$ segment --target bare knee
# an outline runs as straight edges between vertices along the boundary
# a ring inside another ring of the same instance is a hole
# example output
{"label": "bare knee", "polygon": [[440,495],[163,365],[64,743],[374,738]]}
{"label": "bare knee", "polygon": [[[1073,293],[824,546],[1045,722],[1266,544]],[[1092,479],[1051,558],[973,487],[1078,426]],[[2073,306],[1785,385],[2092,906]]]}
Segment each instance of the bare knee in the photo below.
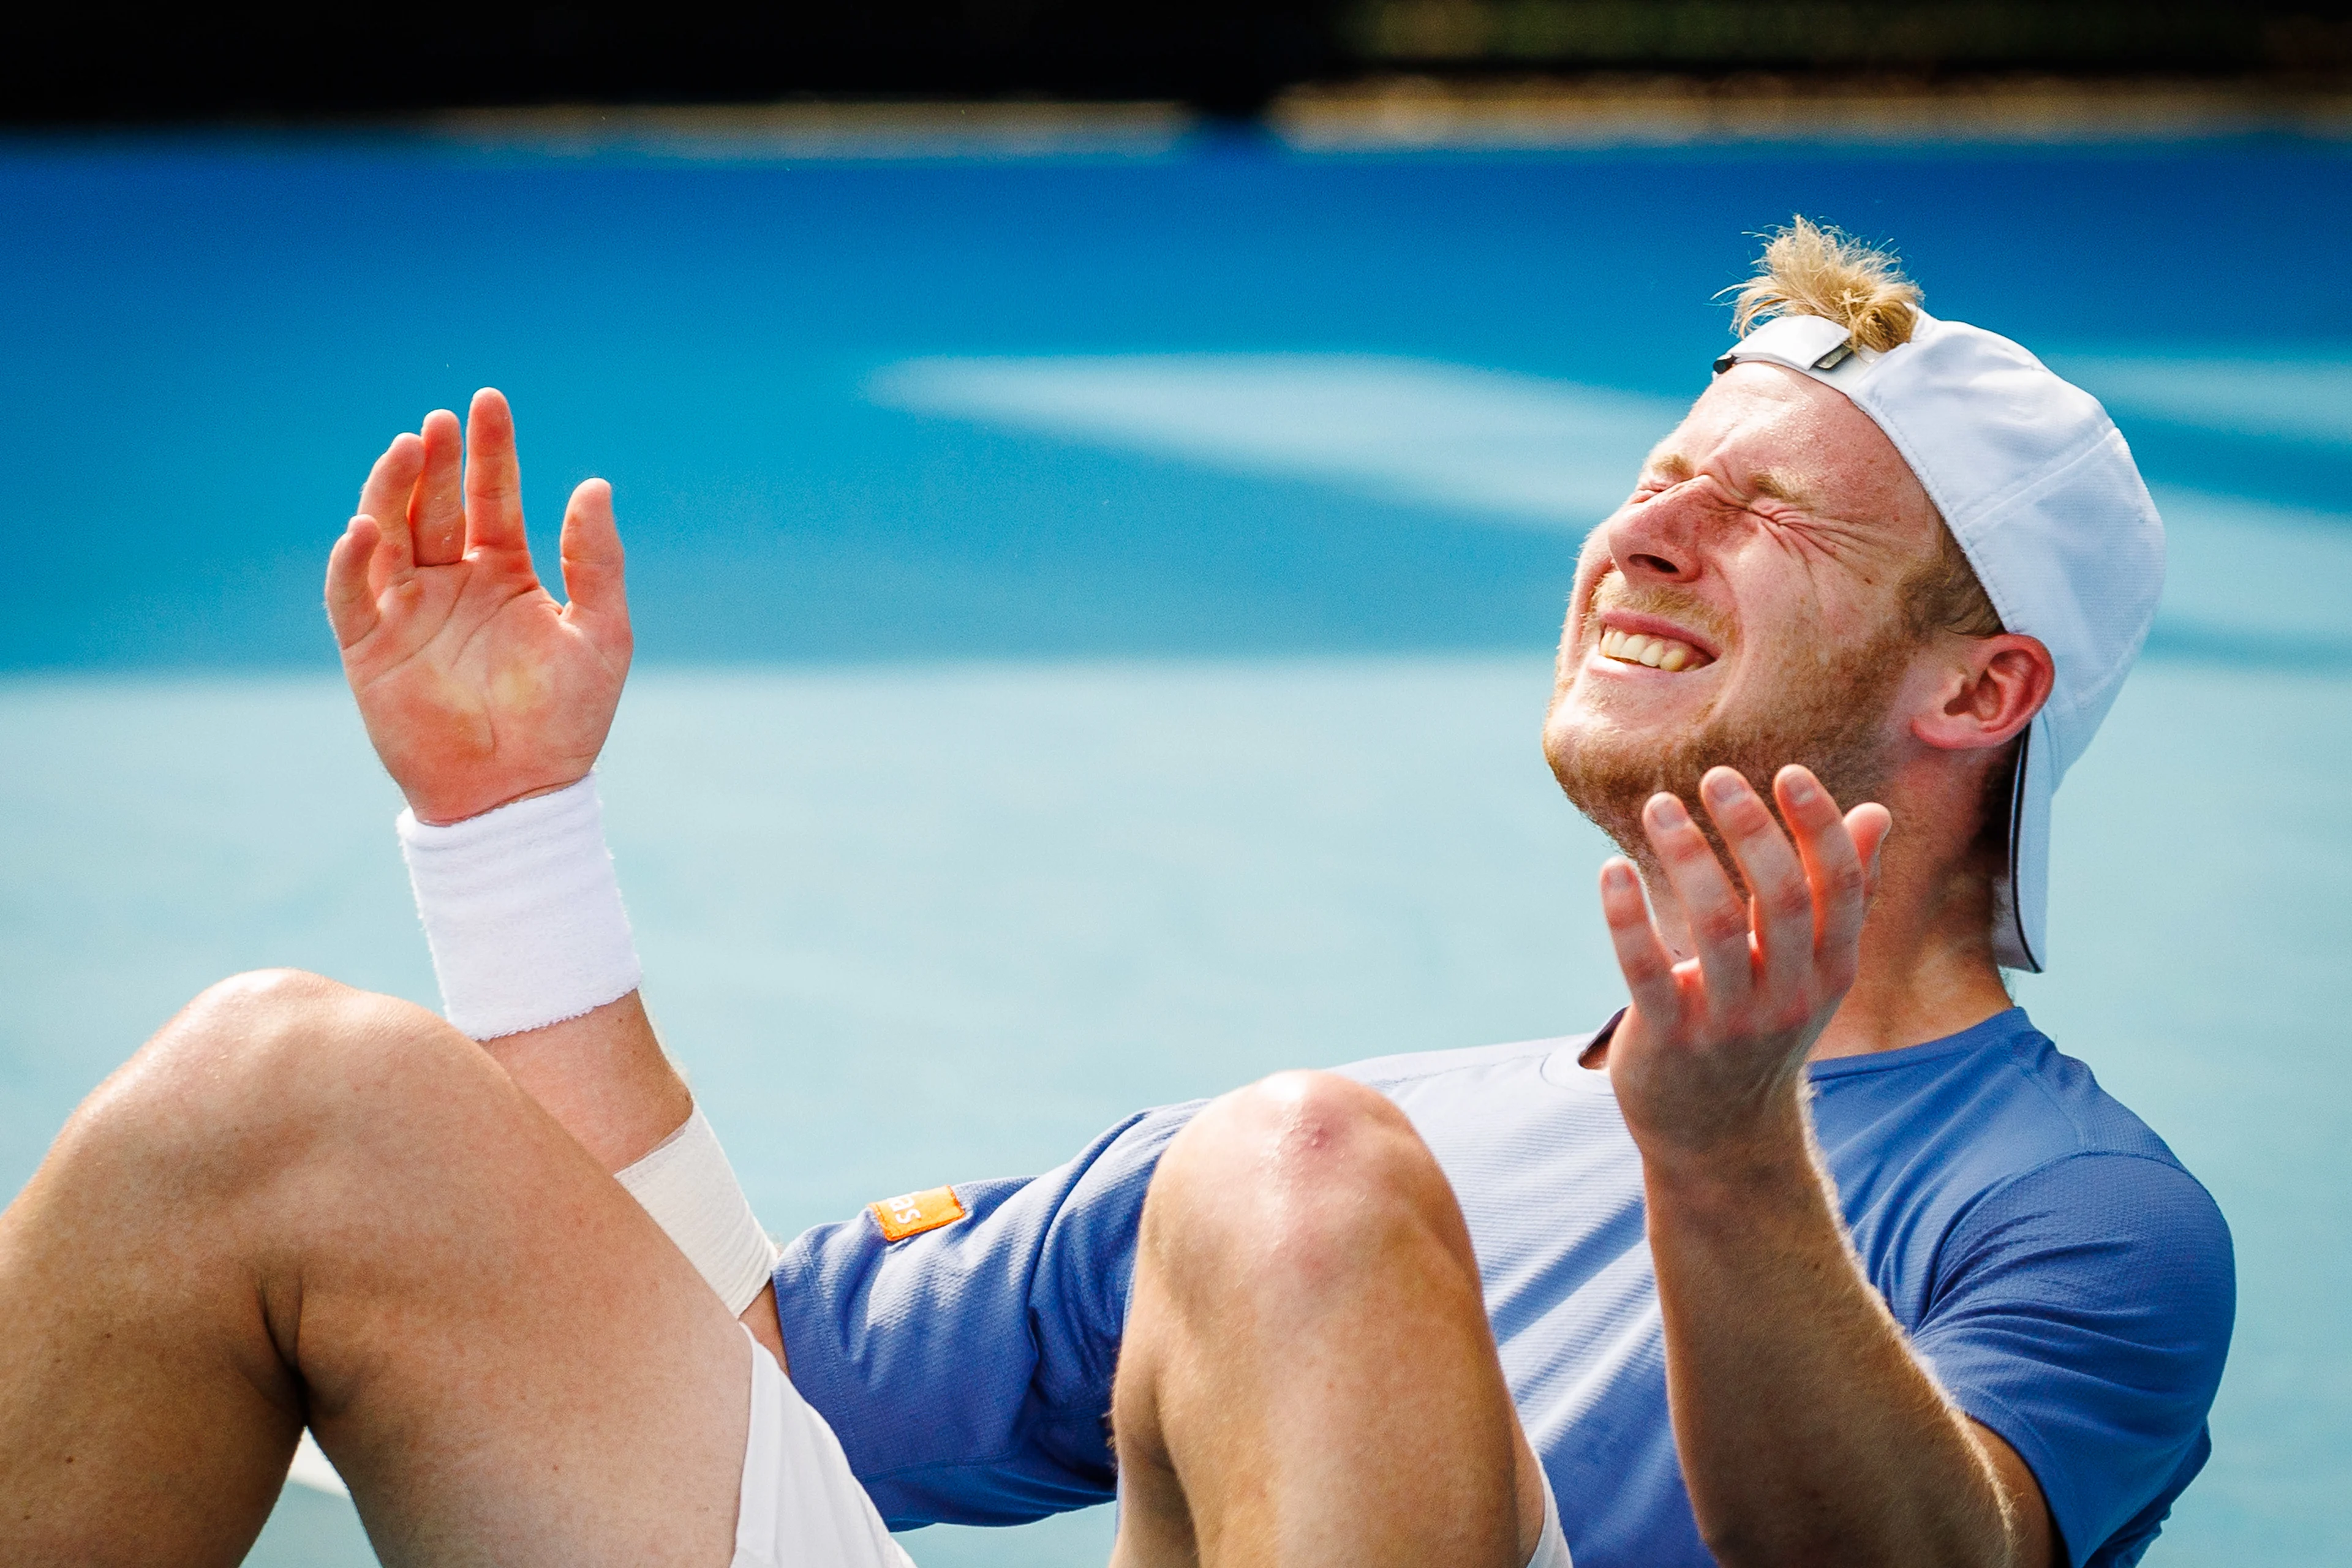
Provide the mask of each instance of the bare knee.
{"label": "bare knee", "polygon": [[1475,1276],[1475,1260],[1451,1186],[1406,1117],[1383,1095],[1350,1079],[1322,1072],[1288,1072],[1273,1077],[1214,1100],[1171,1143],[1156,1173],[1146,1209],[1143,1246],[1181,1293],[1189,1293],[1185,1281],[1254,1297],[1311,1298],[1396,1265],[1398,1249],[1435,1247]]}
{"label": "bare knee", "polygon": [[1351,1079],[1323,1071],[1293,1071],[1277,1074],[1212,1100],[1172,1142],[1157,1173],[1153,1191],[1181,1189],[1195,1199],[1227,1191],[1253,1202],[1275,1201],[1287,1207],[1339,1190],[1412,1195],[1444,1179],[1405,1115],[1385,1096]]}
{"label": "bare knee", "polygon": [[352,1032],[372,1016],[406,1005],[301,970],[274,967],[229,976],[198,994],[160,1030],[142,1055],[177,1066],[191,1059],[229,1068],[289,1066],[284,1058]]}
{"label": "bare knee", "polygon": [[222,981],[198,995],[162,1030],[131,1064],[135,1078],[155,1077],[177,1093],[244,1101],[261,1097],[298,1108],[320,1094],[365,1084],[404,1057],[457,1053],[467,1046],[440,1018],[411,1004],[293,969],[254,971]]}
{"label": "bare knee", "polygon": [[422,1089],[415,1058],[455,1058],[473,1048],[433,1015],[398,999],[370,994],[303,972],[281,969],[251,972],[222,981],[196,996],[79,1110],[59,1143],[138,1163],[174,1167],[185,1181],[234,1180],[331,1150],[332,1123],[355,1113],[383,1115]]}

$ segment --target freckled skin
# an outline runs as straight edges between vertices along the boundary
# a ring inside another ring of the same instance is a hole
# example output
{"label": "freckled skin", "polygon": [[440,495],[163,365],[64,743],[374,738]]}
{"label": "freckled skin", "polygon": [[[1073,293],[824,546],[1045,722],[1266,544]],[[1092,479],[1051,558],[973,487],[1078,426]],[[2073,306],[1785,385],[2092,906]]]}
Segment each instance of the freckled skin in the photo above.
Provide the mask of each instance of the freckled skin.
{"label": "freckled skin", "polygon": [[[1866,643],[1900,611],[1894,594],[1914,564],[1934,552],[1938,521],[1930,501],[1883,432],[1847,400],[1776,366],[1741,364],[1717,380],[1648,461],[1633,497],[1586,542],[1563,631],[1545,748],[1553,756],[1601,731],[1628,747],[1649,746],[1716,720],[1752,723],[1834,661],[1837,648]],[[1699,626],[1721,628],[1724,645],[1712,666],[1635,688],[1591,673],[1585,660],[1600,630],[1592,607],[1629,588],[1620,555],[1689,562],[1686,572],[1650,574],[1638,586],[1668,589]],[[1787,497],[1762,493],[1757,481],[1769,474]]]}

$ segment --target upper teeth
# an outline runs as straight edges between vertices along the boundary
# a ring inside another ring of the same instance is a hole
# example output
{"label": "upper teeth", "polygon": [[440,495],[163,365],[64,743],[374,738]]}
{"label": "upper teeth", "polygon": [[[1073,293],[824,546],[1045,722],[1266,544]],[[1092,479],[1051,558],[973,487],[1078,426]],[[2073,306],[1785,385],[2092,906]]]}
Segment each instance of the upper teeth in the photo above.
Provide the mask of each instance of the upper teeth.
{"label": "upper teeth", "polygon": [[1604,628],[1599,641],[1599,651],[1606,658],[1627,662],[1633,662],[1672,672],[1707,662],[1706,656],[1691,645],[1676,639]]}

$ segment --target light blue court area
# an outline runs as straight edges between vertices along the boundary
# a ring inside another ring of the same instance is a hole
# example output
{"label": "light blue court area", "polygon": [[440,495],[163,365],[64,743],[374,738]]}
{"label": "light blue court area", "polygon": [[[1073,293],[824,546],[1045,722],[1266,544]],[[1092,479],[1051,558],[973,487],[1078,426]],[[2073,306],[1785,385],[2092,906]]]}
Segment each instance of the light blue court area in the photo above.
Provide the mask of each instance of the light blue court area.
{"label": "light blue court area", "polygon": [[[71,1106],[194,990],[236,968],[289,963],[429,1002],[432,983],[389,828],[397,803],[347,709],[316,605],[321,558],[382,441],[486,382],[515,396],[538,533],[580,476],[612,477],[629,547],[642,659],[606,762],[608,817],[658,1014],[771,1226],[790,1231],[909,1187],[1048,1166],[1122,1112],[1293,1065],[1586,1028],[1618,1002],[1592,893],[1602,842],[1557,798],[1535,747],[1552,640],[1576,545],[1706,374],[1754,230],[1800,210],[1900,242],[1937,311],[2014,333],[2103,395],[2141,455],[2171,528],[2172,574],[2148,657],[2058,799],[2050,975],[2018,983],[2037,1020],[2163,1133],[2221,1199],[2241,1248],[2241,1330],[2214,1422],[2217,1455],[2147,1561],[2162,1567],[2351,1560],[2352,1068],[2342,1015],[2352,931],[2352,359],[2346,153],[2300,142],[2086,149],[1719,149],[1496,157],[1318,157],[1213,137],[1147,157],[800,163],[488,152],[427,141],[138,141],[0,143],[0,1194],[16,1190]],[[925,1567],[1100,1563],[1110,1524],[1100,1510],[1018,1531],[913,1533]],[[368,1563],[348,1503],[291,1488],[255,1563]]]}

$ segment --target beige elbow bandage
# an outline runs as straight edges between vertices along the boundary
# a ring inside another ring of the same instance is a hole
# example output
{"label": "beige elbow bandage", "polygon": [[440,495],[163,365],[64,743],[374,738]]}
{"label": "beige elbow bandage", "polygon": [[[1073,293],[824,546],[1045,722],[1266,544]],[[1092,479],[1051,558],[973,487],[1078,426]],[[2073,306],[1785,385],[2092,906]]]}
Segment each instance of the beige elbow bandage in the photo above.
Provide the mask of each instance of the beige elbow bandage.
{"label": "beige elbow bandage", "polygon": [[618,1173],[617,1180],[635,1197],[697,1268],[732,1313],[740,1316],[767,1283],[781,1255],[775,1244],[760,1226],[714,1131],[698,1105],[686,1123],[639,1161]]}

